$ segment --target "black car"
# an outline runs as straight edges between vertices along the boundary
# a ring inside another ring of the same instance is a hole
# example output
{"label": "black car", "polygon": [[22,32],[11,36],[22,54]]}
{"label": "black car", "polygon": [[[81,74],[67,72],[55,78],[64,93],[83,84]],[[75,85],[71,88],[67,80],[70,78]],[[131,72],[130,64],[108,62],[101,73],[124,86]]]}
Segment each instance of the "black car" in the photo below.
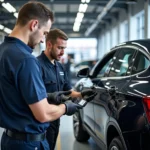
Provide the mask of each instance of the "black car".
{"label": "black car", "polygon": [[96,64],[90,72],[88,68],[81,69],[78,73],[78,77],[83,77],[76,84],[74,88],[77,91],[81,91],[85,89],[91,88],[97,92],[97,94],[92,101],[87,104],[83,109],[78,112],[74,114],[73,119],[74,135],[77,141],[83,142],[88,140],[91,136],[96,142],[102,150],[150,150],[150,40],[136,40],[123,43],[113,48],[100,60]]}

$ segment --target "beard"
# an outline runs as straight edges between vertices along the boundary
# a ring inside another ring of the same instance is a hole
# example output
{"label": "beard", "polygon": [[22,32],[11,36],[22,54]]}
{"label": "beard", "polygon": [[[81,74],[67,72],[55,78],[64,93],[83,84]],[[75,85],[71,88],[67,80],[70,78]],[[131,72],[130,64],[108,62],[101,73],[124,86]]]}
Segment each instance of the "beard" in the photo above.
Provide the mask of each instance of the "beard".
{"label": "beard", "polygon": [[57,56],[56,51],[52,46],[52,48],[50,52],[50,58],[53,60],[59,61],[60,60]]}
{"label": "beard", "polygon": [[28,43],[28,46],[33,49],[35,48],[35,46],[39,43],[36,43],[36,37],[38,37],[38,32],[36,30],[36,32],[31,35],[30,35]]}
{"label": "beard", "polygon": [[35,46],[32,45],[34,44],[28,43],[28,46],[32,49],[36,48],[35,47]]}

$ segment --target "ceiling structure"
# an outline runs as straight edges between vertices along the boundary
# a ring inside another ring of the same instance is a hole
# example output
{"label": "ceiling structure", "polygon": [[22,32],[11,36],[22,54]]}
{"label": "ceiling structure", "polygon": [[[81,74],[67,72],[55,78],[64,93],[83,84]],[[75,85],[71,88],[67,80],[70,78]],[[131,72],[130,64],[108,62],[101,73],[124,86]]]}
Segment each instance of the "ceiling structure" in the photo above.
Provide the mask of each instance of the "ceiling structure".
{"label": "ceiling structure", "polygon": [[[55,21],[52,27],[53,28],[58,28],[62,30],[66,33],[67,33],[69,37],[97,37],[106,22],[111,21],[112,17],[117,17],[117,15],[120,9],[125,9],[127,10],[128,3],[129,1],[132,3],[136,1],[134,0],[36,0],[42,2],[48,6],[54,13],[55,17]],[[14,26],[16,21],[16,16],[15,18],[14,13],[19,11],[20,7],[27,2],[29,1],[27,0],[0,0],[0,24],[2,27],[0,26],[0,30],[5,29],[3,27],[6,27],[12,30]],[[3,7],[3,3],[9,3],[17,10],[12,12],[11,13]],[[82,17],[76,20],[80,22],[78,27],[79,31],[73,31],[73,30],[75,23],[76,18],[78,13],[82,13]],[[81,10],[79,12],[79,8],[80,4],[86,4],[86,8],[83,10]]]}

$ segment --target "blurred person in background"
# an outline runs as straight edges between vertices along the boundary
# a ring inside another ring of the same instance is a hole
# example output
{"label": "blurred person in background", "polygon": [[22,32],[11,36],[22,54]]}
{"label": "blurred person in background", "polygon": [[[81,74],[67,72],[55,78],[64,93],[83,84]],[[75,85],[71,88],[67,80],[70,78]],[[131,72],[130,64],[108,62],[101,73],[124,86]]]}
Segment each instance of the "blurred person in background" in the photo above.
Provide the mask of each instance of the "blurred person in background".
{"label": "blurred person in background", "polygon": [[64,64],[65,69],[68,76],[69,81],[71,84],[71,73],[70,69],[71,65],[71,57],[68,53],[67,58],[67,62],[65,63]]}
{"label": "blurred person in background", "polygon": [[[41,65],[42,77],[44,81],[46,89],[48,93],[59,91],[66,91],[70,90],[71,91],[71,95],[69,96],[73,97],[80,98],[80,99],[86,97],[84,96],[90,97],[95,96],[95,92],[94,94],[93,90],[86,90],[80,93],[73,90],[70,84],[67,73],[63,65],[59,62],[64,53],[65,48],[66,50],[68,37],[62,30],[58,29],[51,29],[46,38],[46,49],[37,57]],[[50,150],[54,150],[55,148],[56,143],[58,134],[59,133],[60,119],[59,119],[50,123],[50,125],[47,130],[46,136],[49,143],[50,149]],[[58,102],[59,103],[54,103],[57,105],[60,103]]]}

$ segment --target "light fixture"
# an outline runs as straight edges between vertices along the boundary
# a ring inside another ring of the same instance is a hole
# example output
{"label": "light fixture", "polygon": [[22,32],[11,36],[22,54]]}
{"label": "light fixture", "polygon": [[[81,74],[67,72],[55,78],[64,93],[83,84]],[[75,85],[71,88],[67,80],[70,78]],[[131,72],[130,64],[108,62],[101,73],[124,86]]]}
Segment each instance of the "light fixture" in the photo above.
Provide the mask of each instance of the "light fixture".
{"label": "light fixture", "polygon": [[86,10],[88,6],[87,4],[80,4],[79,7],[79,12],[86,12]]}
{"label": "light fixture", "polygon": [[0,30],[3,30],[4,28],[4,26],[0,24]]}
{"label": "light fixture", "polygon": [[16,12],[16,9],[9,3],[2,3],[2,6],[11,13],[12,12]]}
{"label": "light fixture", "polygon": [[17,19],[18,17],[18,13],[16,12],[15,11],[14,15]]}
{"label": "light fixture", "polygon": [[81,23],[77,22],[75,22],[73,27],[73,31],[78,32],[80,28]]}
{"label": "light fixture", "polygon": [[9,34],[13,31],[12,30],[6,27],[4,29],[4,33],[5,31],[8,35]]}
{"label": "light fixture", "polygon": [[81,0],[82,3],[89,3],[91,1],[89,0]]}
{"label": "light fixture", "polygon": [[85,3],[87,1],[85,0],[81,0],[82,3]]}

